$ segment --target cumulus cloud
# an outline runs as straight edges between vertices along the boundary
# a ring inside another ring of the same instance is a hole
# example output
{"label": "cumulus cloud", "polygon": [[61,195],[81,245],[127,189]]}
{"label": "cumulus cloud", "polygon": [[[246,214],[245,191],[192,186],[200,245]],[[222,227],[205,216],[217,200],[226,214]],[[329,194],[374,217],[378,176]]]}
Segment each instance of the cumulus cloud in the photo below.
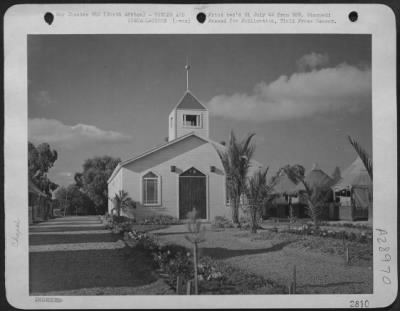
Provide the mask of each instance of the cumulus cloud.
{"label": "cumulus cloud", "polygon": [[238,93],[231,95],[217,95],[209,101],[208,106],[212,115],[238,120],[245,120],[259,122],[305,118],[317,115],[327,115],[341,111],[352,113],[359,111],[362,106],[371,103],[371,68],[360,68],[344,63],[335,67],[323,68],[306,72],[297,72],[289,76],[283,75],[271,83],[259,82],[250,94]]}
{"label": "cumulus cloud", "polygon": [[298,59],[296,63],[299,70],[300,71],[305,71],[308,69],[312,70],[321,67],[325,66],[329,64],[329,58],[328,54],[322,54],[313,52],[308,54],[307,54]]}
{"label": "cumulus cloud", "polygon": [[130,136],[118,132],[101,130],[95,126],[83,124],[70,125],[66,125],[59,121],[52,119],[36,118],[34,119],[29,119],[28,123],[29,133],[29,139],[34,142],[45,142],[73,146],[89,143],[116,143],[127,142],[131,140]]}

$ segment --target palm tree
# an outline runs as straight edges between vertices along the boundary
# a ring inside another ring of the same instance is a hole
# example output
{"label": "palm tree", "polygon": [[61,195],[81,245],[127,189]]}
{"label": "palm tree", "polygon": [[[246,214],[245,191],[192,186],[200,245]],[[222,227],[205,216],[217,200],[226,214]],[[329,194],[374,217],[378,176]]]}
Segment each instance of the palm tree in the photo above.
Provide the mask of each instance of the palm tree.
{"label": "palm tree", "polygon": [[230,196],[232,208],[232,222],[239,225],[239,213],[240,199],[244,192],[246,185],[246,180],[251,159],[253,157],[255,150],[255,146],[250,143],[255,134],[253,133],[249,134],[244,140],[238,141],[233,131],[230,134],[230,139],[226,150],[218,152],[223,164],[225,170],[228,195]]}
{"label": "palm tree", "polygon": [[371,179],[372,181],[373,179],[373,171],[372,160],[368,153],[365,150],[357,141],[352,138],[353,137],[348,136],[349,141],[356,151],[358,155],[361,159]]}
{"label": "palm tree", "polygon": [[260,170],[254,173],[254,175],[250,178],[248,180],[247,186],[245,191],[248,201],[248,206],[250,214],[250,227],[251,233],[256,233],[258,226],[258,221],[261,211],[263,204],[265,203],[272,188],[267,185],[267,179],[268,167],[264,171]]}
{"label": "palm tree", "polygon": [[294,165],[292,166],[288,165],[282,168],[282,169],[292,181],[296,184],[300,182],[304,187],[304,191],[301,191],[300,195],[306,200],[308,213],[312,220],[316,229],[320,228],[319,227],[319,222],[321,218],[323,211],[323,206],[327,200],[330,196],[330,192],[326,188],[316,187],[312,187],[306,182],[304,172],[305,172],[304,168],[300,165]]}
{"label": "palm tree", "polygon": [[122,190],[120,190],[114,197],[114,198],[110,200],[113,202],[113,206],[114,206],[113,210],[116,210],[117,214],[117,216],[121,216],[121,210],[125,210],[127,208],[131,208],[129,207],[136,208],[136,205],[134,201],[130,198],[128,193],[126,191]]}
{"label": "palm tree", "polygon": [[[372,159],[369,155],[365,150],[356,140],[349,136],[348,137],[349,141],[356,151],[358,155],[361,159],[371,179],[372,182],[373,180],[373,168]],[[371,201],[368,208],[368,221],[372,223],[373,211]],[[371,199],[373,194],[371,190]]]}

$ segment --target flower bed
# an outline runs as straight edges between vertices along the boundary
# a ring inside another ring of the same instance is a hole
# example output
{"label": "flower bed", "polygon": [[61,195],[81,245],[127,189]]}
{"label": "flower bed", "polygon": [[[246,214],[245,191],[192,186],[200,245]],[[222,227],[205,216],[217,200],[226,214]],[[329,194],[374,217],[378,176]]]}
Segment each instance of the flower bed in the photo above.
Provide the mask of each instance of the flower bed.
{"label": "flower bed", "polygon": [[155,225],[175,225],[180,223],[180,220],[174,217],[167,215],[155,215],[140,219],[139,219],[135,222],[138,224],[146,225],[150,224]]}
{"label": "flower bed", "polygon": [[355,241],[361,243],[368,243],[372,242],[373,236],[372,231],[350,232],[343,230],[338,231],[334,230],[322,229],[313,229],[311,226],[305,225],[304,226],[285,230],[284,232],[301,235],[311,235],[323,237],[332,238],[350,241]]}
{"label": "flower bed", "polygon": [[104,224],[107,228],[111,229],[114,234],[122,234],[126,232],[137,231],[147,232],[148,231],[160,229],[172,224],[175,224],[180,221],[170,216],[161,215],[153,216],[153,217],[140,220],[132,219],[125,216],[112,216],[108,214],[101,217]]}
{"label": "flower bed", "polygon": [[321,226],[339,227],[343,227],[359,229],[372,230],[372,225],[370,224],[361,223],[353,222],[321,222]]}
{"label": "flower bed", "polygon": [[[199,294],[226,294],[255,293],[262,288],[262,293],[266,294],[271,293],[284,293],[285,289],[266,280],[262,277],[249,273],[214,260],[208,257],[202,257],[199,261],[198,268]],[[159,270],[160,275],[164,277],[167,283],[175,290],[178,275],[185,281],[194,279],[193,256],[191,251],[182,246],[174,244],[161,245],[150,234],[137,231],[133,231],[124,234],[124,238],[127,244],[131,247],[141,248],[147,252],[149,259],[151,258],[155,267]]]}
{"label": "flower bed", "polygon": [[213,229],[228,228],[232,228],[234,227],[232,222],[226,218],[222,216],[216,216],[213,222],[212,223],[212,227]]}

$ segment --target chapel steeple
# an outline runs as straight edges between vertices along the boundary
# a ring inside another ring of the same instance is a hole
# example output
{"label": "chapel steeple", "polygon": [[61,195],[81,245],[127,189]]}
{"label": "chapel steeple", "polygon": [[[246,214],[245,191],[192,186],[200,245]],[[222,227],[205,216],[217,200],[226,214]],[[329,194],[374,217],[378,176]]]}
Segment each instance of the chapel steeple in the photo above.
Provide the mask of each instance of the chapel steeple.
{"label": "chapel steeple", "polygon": [[171,141],[179,137],[187,134],[194,131],[197,134],[208,138],[209,134],[209,113],[207,108],[193,95],[189,89],[189,71],[191,67],[187,60],[185,67],[186,75],[186,90],[183,96],[171,112],[169,116],[169,136],[168,140]]}
{"label": "chapel steeple", "polygon": [[189,89],[189,77],[190,63],[189,65],[188,58],[185,66],[186,74],[186,90],[188,93]]}

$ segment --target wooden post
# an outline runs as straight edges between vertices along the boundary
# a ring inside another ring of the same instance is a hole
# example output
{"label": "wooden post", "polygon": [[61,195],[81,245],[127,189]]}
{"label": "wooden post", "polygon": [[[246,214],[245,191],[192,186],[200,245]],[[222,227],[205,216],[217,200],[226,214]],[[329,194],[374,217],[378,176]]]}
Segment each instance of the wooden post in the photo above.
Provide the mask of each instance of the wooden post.
{"label": "wooden post", "polygon": [[350,260],[349,253],[349,249],[347,246],[346,250],[345,255],[346,264],[348,264]]}
{"label": "wooden post", "polygon": [[197,246],[197,242],[195,242],[194,245],[194,294],[197,295],[198,295],[198,273],[197,268],[198,263]]}
{"label": "wooden post", "polygon": [[296,294],[296,265],[294,265],[293,270],[293,294]]}
{"label": "wooden post", "polygon": [[191,287],[192,283],[191,285],[192,281],[190,280],[189,280],[186,285],[186,295],[191,295]]}

